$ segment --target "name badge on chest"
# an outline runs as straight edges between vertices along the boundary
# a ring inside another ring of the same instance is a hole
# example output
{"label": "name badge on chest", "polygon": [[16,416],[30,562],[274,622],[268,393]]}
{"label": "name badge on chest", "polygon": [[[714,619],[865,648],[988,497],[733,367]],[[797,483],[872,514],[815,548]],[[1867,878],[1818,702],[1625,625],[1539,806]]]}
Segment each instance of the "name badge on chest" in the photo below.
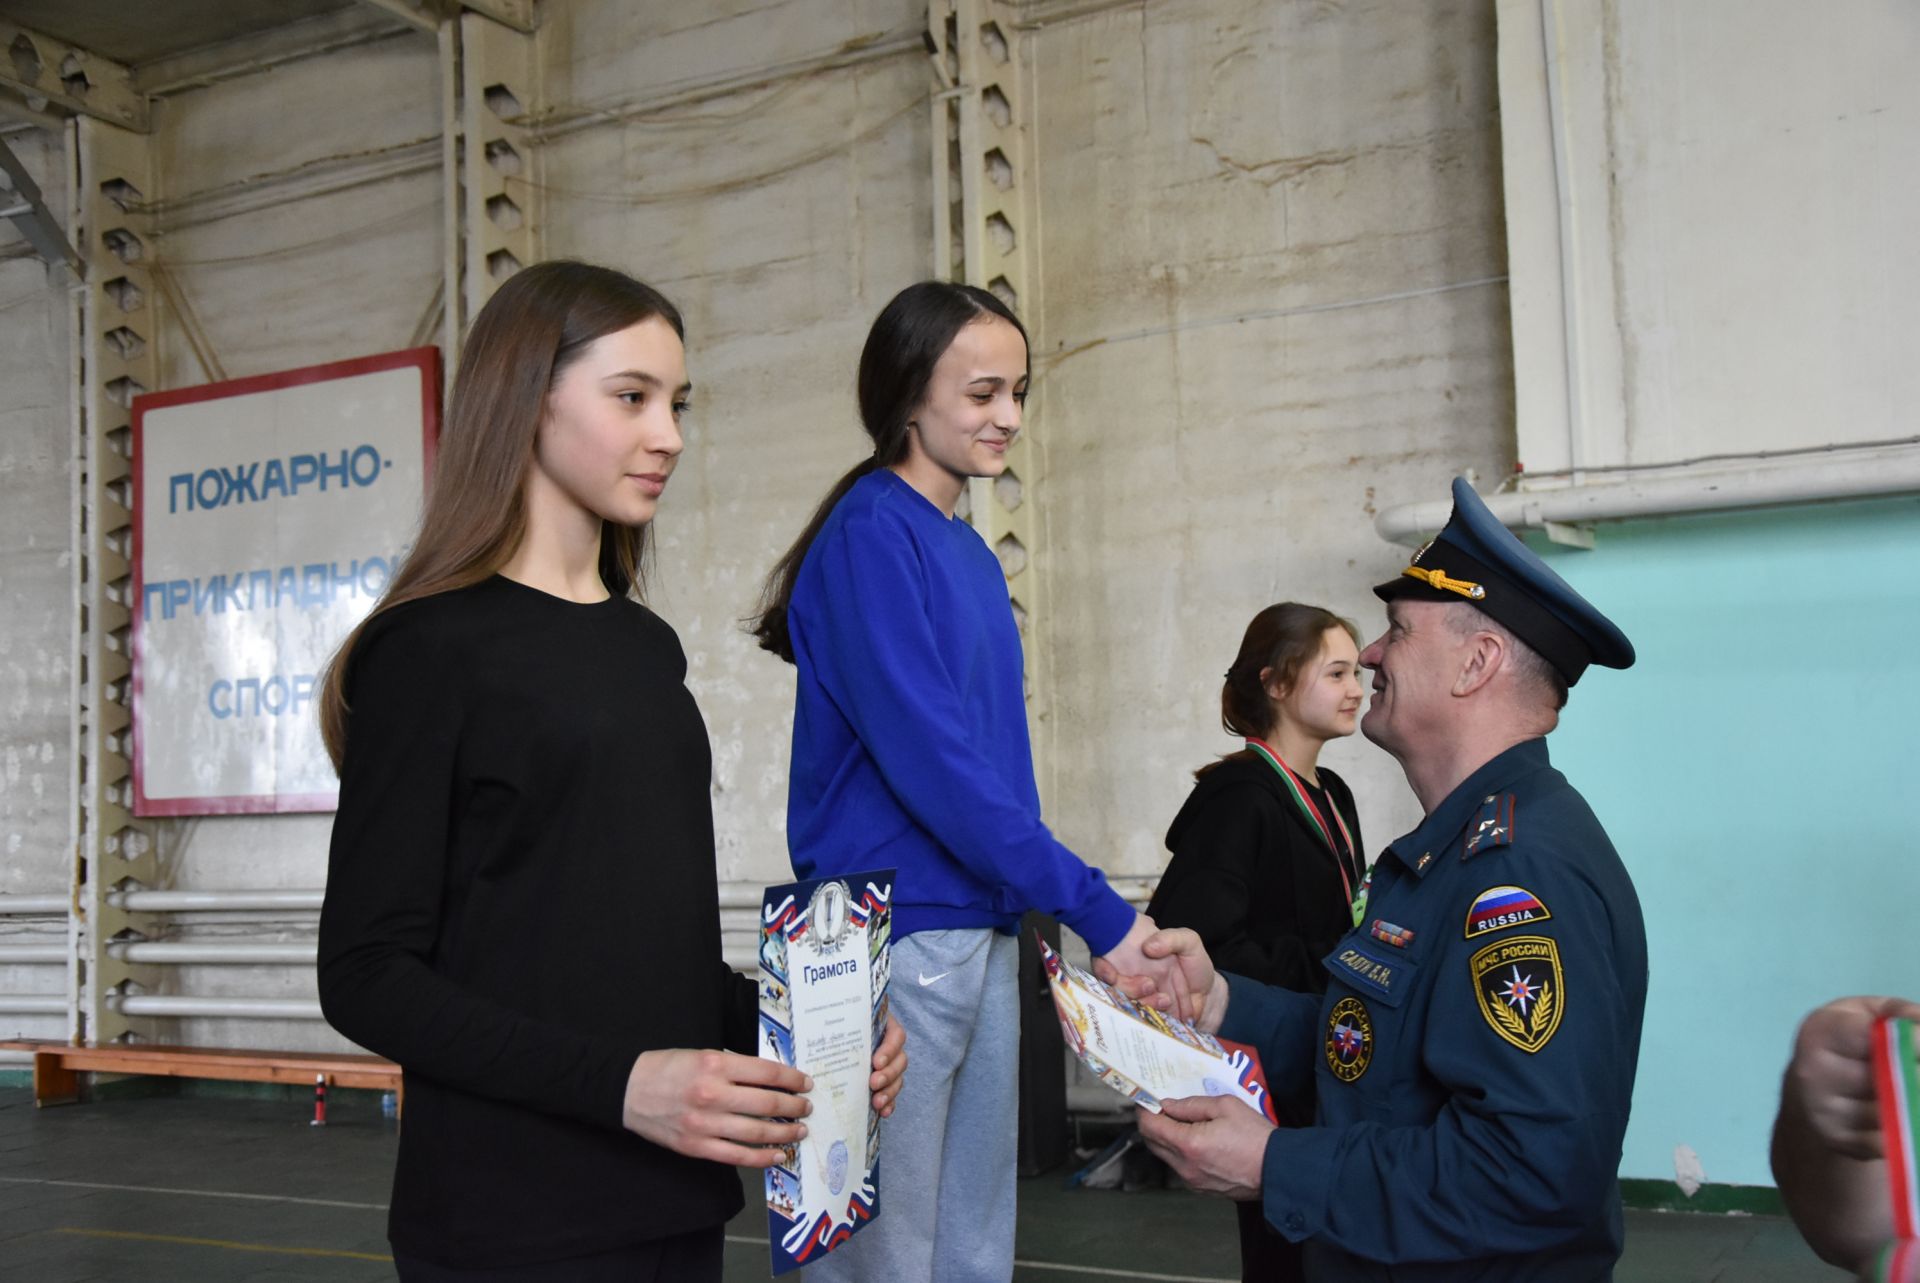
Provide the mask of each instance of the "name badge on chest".
{"label": "name badge on chest", "polygon": [[1376,998],[1389,1007],[1397,1006],[1412,973],[1412,963],[1403,956],[1382,956],[1350,939],[1336,948],[1323,962],[1333,976]]}

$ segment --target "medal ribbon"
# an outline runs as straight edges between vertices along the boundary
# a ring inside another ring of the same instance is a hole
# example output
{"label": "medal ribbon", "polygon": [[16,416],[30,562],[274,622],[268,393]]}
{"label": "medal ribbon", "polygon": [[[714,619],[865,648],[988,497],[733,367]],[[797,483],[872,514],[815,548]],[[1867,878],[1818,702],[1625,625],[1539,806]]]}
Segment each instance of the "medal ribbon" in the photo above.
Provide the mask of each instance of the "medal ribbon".
{"label": "medal ribbon", "polygon": [[1908,1239],[1897,1239],[1882,1250],[1878,1257],[1871,1277],[1875,1283],[1913,1283],[1920,1278],[1920,1240]]}
{"label": "medal ribbon", "polygon": [[[1345,899],[1349,905],[1354,926],[1359,926],[1365,911],[1365,894],[1367,887],[1363,884],[1361,899],[1355,898],[1347,863],[1333,837],[1332,831],[1300,779],[1269,745],[1260,739],[1250,737],[1246,739],[1246,746],[1268,762],[1282,778],[1301,813],[1308,818],[1334,857],[1341,876]],[[1329,807],[1349,857],[1357,861],[1358,855],[1346,823],[1329,794]]]}
{"label": "medal ribbon", "polygon": [[1897,1238],[1920,1239],[1920,1022],[1887,1017],[1876,1021],[1874,1033],[1874,1066]]}

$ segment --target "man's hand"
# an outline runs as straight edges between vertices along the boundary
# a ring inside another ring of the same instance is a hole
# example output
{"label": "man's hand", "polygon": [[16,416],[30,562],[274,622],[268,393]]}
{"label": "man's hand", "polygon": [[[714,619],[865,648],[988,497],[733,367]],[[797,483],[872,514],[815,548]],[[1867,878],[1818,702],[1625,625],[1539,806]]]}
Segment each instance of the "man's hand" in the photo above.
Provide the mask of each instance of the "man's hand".
{"label": "man's hand", "polygon": [[[1204,1033],[1217,1033],[1225,1016],[1228,992],[1224,979],[1215,971],[1197,932],[1182,928],[1153,931],[1151,920],[1142,915],[1119,947],[1093,963],[1095,976],[1120,988],[1135,999],[1194,1022]],[[1124,952],[1143,922],[1149,929],[1133,952]]]}
{"label": "man's hand", "polygon": [[1101,962],[1105,963],[1113,975],[1133,978],[1134,984],[1125,987],[1132,996],[1146,1000],[1159,1009],[1172,1012],[1183,1019],[1192,1019],[1194,1006],[1184,974],[1164,957],[1149,957],[1143,950],[1144,943],[1156,934],[1157,926],[1145,914],[1136,914],[1133,924],[1120,942],[1095,962],[1095,973],[1112,983],[1107,972],[1101,972]]}
{"label": "man's hand", "polygon": [[1189,1187],[1243,1201],[1260,1198],[1265,1148],[1275,1126],[1243,1102],[1229,1097],[1193,1097],[1163,1101],[1160,1115],[1141,1109],[1137,1124],[1151,1151],[1164,1160]]}
{"label": "man's hand", "polygon": [[1783,1087],[1783,1112],[1795,1108],[1813,1138],[1840,1156],[1864,1161],[1884,1158],[1871,1061],[1873,1025],[1882,1015],[1920,1019],[1920,1004],[1891,997],[1854,997],[1835,1000],[1815,1010],[1801,1024]]}
{"label": "man's hand", "polygon": [[630,1070],[623,1113],[623,1126],[650,1141],[687,1156],[738,1166],[768,1167],[782,1160],[784,1150],[806,1135],[805,1125],[795,1121],[811,1113],[811,1104],[798,1093],[812,1089],[812,1078],[778,1062],[717,1050],[675,1050],[644,1051]]}
{"label": "man's hand", "polygon": [[890,1116],[899,1093],[899,1084],[907,1065],[905,1032],[894,1017],[889,1013],[884,1035],[873,1056],[870,1089],[872,1093],[872,1108],[883,1117]]}
{"label": "man's hand", "polygon": [[1802,1022],[1785,1076],[1772,1145],[1772,1170],[1791,1217],[1818,1256],[1834,1264],[1858,1270],[1893,1233],[1891,1206],[1886,1197],[1887,1175],[1871,1066],[1873,1023],[1882,1015],[1920,1019],[1920,1003],[1890,997],[1852,997],[1835,1000],[1815,1010]]}

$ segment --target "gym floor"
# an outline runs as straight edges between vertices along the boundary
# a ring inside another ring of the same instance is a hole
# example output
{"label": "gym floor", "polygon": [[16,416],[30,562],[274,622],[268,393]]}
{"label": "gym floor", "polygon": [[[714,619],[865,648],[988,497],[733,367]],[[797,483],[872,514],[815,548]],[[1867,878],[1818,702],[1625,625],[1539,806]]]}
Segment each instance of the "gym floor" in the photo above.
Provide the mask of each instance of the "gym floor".
{"label": "gym floor", "polygon": [[[175,1094],[99,1100],[76,1106],[37,1111],[26,1088],[0,1088],[0,1279],[55,1283],[227,1283],[313,1283],[393,1279],[383,1228],[396,1133],[369,1093],[336,1093],[325,1130],[308,1126],[309,1109],[300,1099],[224,1093],[209,1083]],[[1233,1217],[1227,1204],[1187,1193],[1066,1190],[1058,1172],[1021,1183],[1016,1283],[1174,1283],[1230,1283],[1238,1277]],[[1817,1263],[1785,1220],[1629,1211],[1628,1245],[1615,1283],[1814,1283],[1846,1277]],[[763,1212],[751,1205],[728,1229],[726,1278],[731,1283],[768,1278]]]}

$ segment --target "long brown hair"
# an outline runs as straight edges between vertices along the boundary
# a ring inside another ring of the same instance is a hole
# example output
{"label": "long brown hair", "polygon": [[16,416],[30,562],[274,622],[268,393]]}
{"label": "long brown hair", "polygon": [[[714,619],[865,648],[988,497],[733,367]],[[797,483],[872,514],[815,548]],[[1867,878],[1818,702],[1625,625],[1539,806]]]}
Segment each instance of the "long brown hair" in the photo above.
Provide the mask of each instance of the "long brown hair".
{"label": "long brown hair", "polygon": [[857,379],[858,404],[863,427],[874,444],[874,452],[846,473],[818,505],[799,537],[774,565],[763,588],[758,614],[746,623],[761,647],[792,663],[795,659],[786,615],[804,557],[833,509],[862,476],[905,460],[910,448],[909,422],[924,399],[935,366],[964,326],[984,317],[996,317],[1013,325],[1025,341],[1027,333],[1015,315],[994,293],[969,285],[928,280],[906,287],[890,301],[875,320],[863,349]]}
{"label": "long brown hair", "polygon": [[[402,603],[468,586],[489,577],[514,554],[525,534],[524,488],[550,391],[557,378],[597,339],[655,317],[665,320],[684,341],[684,324],[678,311],[660,292],[616,270],[572,261],[551,261],[530,266],[504,283],[473,320],[459,364],[436,452],[434,472],[415,544],[370,615],[348,635],[327,666],[318,700],[323,741],[337,771],[343,762],[347,733],[346,675],[352,649],[373,617]],[[648,553],[648,529],[606,522],[602,527],[599,574],[612,595],[640,595]]]}
{"label": "long brown hair", "polygon": [[[1269,605],[1256,614],[1247,626],[1237,655],[1224,676],[1221,694],[1221,725],[1227,733],[1239,738],[1265,738],[1271,734],[1276,716],[1268,685],[1290,690],[1304,666],[1319,654],[1327,631],[1343,627],[1359,646],[1361,642],[1356,625],[1324,608],[1292,602]],[[1195,779],[1201,778],[1224,761],[1247,755],[1242,750],[1197,769]]]}

